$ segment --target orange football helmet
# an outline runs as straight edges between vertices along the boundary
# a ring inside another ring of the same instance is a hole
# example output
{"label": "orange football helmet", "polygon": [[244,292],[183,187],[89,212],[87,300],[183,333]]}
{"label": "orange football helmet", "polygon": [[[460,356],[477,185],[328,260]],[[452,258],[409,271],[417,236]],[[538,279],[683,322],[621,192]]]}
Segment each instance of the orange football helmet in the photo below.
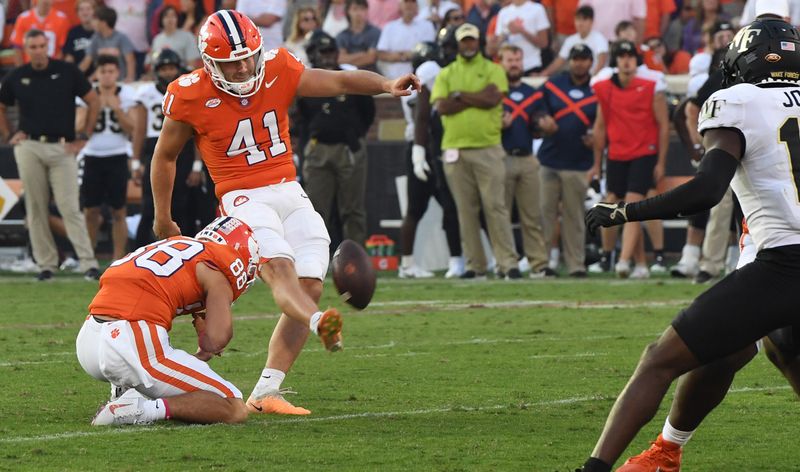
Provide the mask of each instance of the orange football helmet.
{"label": "orange football helmet", "polygon": [[[249,17],[233,10],[220,10],[208,16],[198,35],[198,46],[205,69],[216,86],[223,91],[237,97],[246,97],[255,94],[260,87],[264,77],[264,59],[262,38],[259,30]],[[218,63],[239,61],[251,57],[255,60],[253,77],[241,82],[233,82],[226,79]]]}
{"label": "orange football helmet", "polygon": [[260,255],[259,246],[254,238],[252,229],[244,222],[236,218],[228,216],[223,216],[215,219],[194,237],[198,240],[205,240],[227,245],[238,252],[243,265],[238,273],[233,267],[231,268],[235,276],[242,278],[245,292],[255,281],[260,263]]}

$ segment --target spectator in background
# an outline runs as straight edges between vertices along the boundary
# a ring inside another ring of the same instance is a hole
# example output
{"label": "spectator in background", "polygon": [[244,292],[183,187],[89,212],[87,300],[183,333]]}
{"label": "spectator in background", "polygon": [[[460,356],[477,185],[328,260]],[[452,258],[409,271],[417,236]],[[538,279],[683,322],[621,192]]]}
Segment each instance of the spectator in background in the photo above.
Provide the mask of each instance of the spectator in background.
{"label": "spectator in background", "polygon": [[[79,204],[76,154],[93,132],[98,110],[98,97],[82,73],[72,64],[48,58],[48,40],[43,30],[31,29],[26,32],[23,40],[26,54],[30,62],[11,71],[4,78],[0,87],[0,139],[14,146],[14,156],[25,191],[25,212],[34,258],[40,270],[37,281],[51,280],[58,265],[58,252],[48,223],[51,192],[66,227],[68,237],[79,257],[81,270],[87,279],[99,280],[98,266]],[[80,97],[89,105],[88,118],[84,133],[75,134],[75,97]],[[5,110],[16,103],[19,111],[19,129],[12,135]]]}
{"label": "spectator in background", "polygon": [[[127,212],[127,189],[129,174],[130,137],[133,131],[134,120],[129,111],[134,105],[135,91],[131,86],[124,84],[118,87],[119,63],[115,56],[100,55],[96,62],[98,81],[94,87],[99,99],[100,108],[93,133],[81,152],[83,156],[83,173],[80,191],[85,220],[92,246],[96,246],[98,233],[102,220],[101,210],[104,205],[111,207],[112,225],[111,235],[113,247],[112,261],[123,257],[127,252],[128,229],[126,220]],[[77,115],[76,122],[80,124],[86,120],[87,109],[81,100]]]}
{"label": "spectator in background", "polygon": [[15,21],[11,35],[10,42],[15,49],[15,65],[19,66],[30,61],[24,50],[24,40],[26,32],[35,29],[43,32],[47,41],[47,56],[53,58],[62,58],[62,49],[65,45],[70,26],[66,15],[52,7],[54,0],[39,0],[35,8],[25,11],[19,15]]}
{"label": "spectator in background", "polygon": [[79,0],[76,6],[79,24],[69,30],[63,51],[65,61],[79,64],[85,56],[93,34],[94,34],[93,23],[95,4],[94,0]]}
{"label": "spectator in background", "polygon": [[78,67],[85,73],[92,67],[93,63],[99,55],[111,55],[117,57],[120,63],[120,76],[126,83],[134,80],[136,68],[134,52],[134,47],[127,36],[115,30],[117,15],[113,9],[101,6],[96,9],[93,22],[95,31],[85,56]]}
{"label": "spectator in background", "polygon": [[307,36],[312,32],[320,28],[320,22],[318,17],[316,8],[312,7],[300,7],[295,12],[290,33],[285,42],[284,47],[308,67],[310,65],[306,53]]}
{"label": "spectator in background", "polygon": [[449,0],[429,0],[427,5],[420,8],[417,17],[417,19],[430,21],[436,30],[447,25],[443,25],[445,16],[449,11],[456,9],[461,10],[459,4]]}
{"label": "spectator in background", "polygon": [[746,25],[752,22],[756,17],[766,13],[778,16],[795,26],[800,25],[800,0],[784,0],[781,2],[772,2],[760,0],[747,0],[741,13],[740,25]]}
{"label": "spectator in background", "polygon": [[595,29],[605,36],[608,42],[616,41],[615,28],[622,21],[630,21],[636,29],[638,38],[643,38],[644,30],[644,26],[647,10],[647,0],[580,0],[580,6],[587,5],[592,6],[595,12],[594,23]]}
{"label": "spectator in background", "polygon": [[[76,26],[79,22],[77,15],[76,4],[76,0],[53,0],[53,8],[65,14],[69,23],[70,27]],[[32,1],[28,0],[25,2],[34,6],[37,4],[37,0]],[[11,2],[2,2],[6,4]]]}
{"label": "spectator in background", "polygon": [[549,267],[541,219],[539,168],[539,162],[533,154],[532,144],[533,138],[531,127],[535,102],[540,96],[533,87],[522,82],[523,72],[523,53],[520,47],[508,44],[502,46],[499,52],[500,63],[505,71],[509,87],[508,92],[503,99],[502,132],[502,144],[506,154],[505,161],[505,203],[510,212],[515,203],[519,217],[523,251],[531,267],[530,278],[554,277],[558,274]]}
{"label": "spectator in background", "polygon": [[[606,168],[606,194],[603,201],[619,202],[633,202],[642,200],[664,175],[664,171],[669,139],[669,123],[665,95],[656,90],[657,82],[637,76],[637,64],[640,58],[635,43],[622,39],[612,46],[612,62],[619,70],[609,78],[598,81],[593,86],[599,105],[593,131],[595,164],[590,174],[595,175],[599,173],[603,153],[608,143],[608,156]],[[615,270],[620,277],[643,278],[650,277],[646,263],[641,225],[637,222],[624,225],[621,251]],[[603,260],[608,267],[610,254],[616,242],[616,234],[603,231]],[[631,260],[635,261],[635,268],[631,271]]]}
{"label": "spectator in background", "polygon": [[377,46],[382,31],[367,22],[368,12],[368,0],[348,0],[346,5],[349,26],[335,38],[339,49],[339,63],[355,66],[359,68],[377,72]]}
{"label": "spectator in background", "polygon": [[402,0],[368,0],[369,7],[368,10],[368,19],[369,23],[382,30],[388,23],[401,17],[400,8],[400,4]]}
{"label": "spectator in background", "polygon": [[479,29],[481,37],[480,42],[481,51],[485,51],[486,42],[489,35],[487,29],[491,20],[495,18],[502,6],[495,0],[476,0],[468,10],[466,18],[466,22],[476,25]]}
{"label": "spectator in background", "polygon": [[668,51],[674,51],[682,49],[683,36],[683,32],[686,25],[695,15],[695,10],[691,1],[686,0],[681,7],[679,13],[671,20],[663,37],[665,43]]}
{"label": "spectator in background", "polygon": [[[134,73],[134,78],[140,77],[144,72],[144,67],[145,59],[150,48],[150,46],[147,35],[147,25],[146,2],[141,0],[104,0],[105,6],[114,10],[117,14],[117,21],[114,28],[128,38],[134,47],[135,68]],[[127,76],[121,75],[122,79]]]}
{"label": "spectator in background", "polygon": [[460,8],[450,8],[444,15],[442,19],[441,28],[445,28],[453,26],[458,27],[466,21],[466,18],[463,12]]}
{"label": "spectator in background", "polygon": [[394,78],[412,71],[411,60],[414,48],[418,42],[434,41],[436,34],[433,25],[429,21],[417,19],[418,6],[416,0],[401,0],[401,18],[388,23],[383,29],[377,45],[377,52],[379,61],[378,66],[384,76]]}
{"label": "spectator in background", "polygon": [[[200,28],[204,23],[207,17],[208,13],[202,0],[180,0],[181,13],[180,22],[181,28],[193,34],[197,34]],[[241,2],[237,2],[237,9],[239,9],[238,4]]]}
{"label": "spectator in background", "polygon": [[467,269],[461,277],[467,279],[486,279],[487,259],[481,243],[479,214],[482,208],[486,220],[489,236],[500,274],[512,279],[521,277],[515,252],[508,208],[505,204],[505,169],[504,164],[505,152],[501,144],[502,97],[508,90],[508,81],[502,68],[485,58],[479,51],[479,31],[476,26],[466,23],[457,28],[455,35],[458,42],[458,58],[442,70],[437,77],[431,95],[431,102],[442,117],[444,132],[442,144],[445,175],[456,204]]}
{"label": "spectator in background", "polygon": [[545,242],[552,242],[559,226],[558,215],[560,206],[561,212],[560,232],[562,251],[568,272],[571,277],[586,277],[584,203],[589,181],[598,171],[590,172],[594,165],[592,128],[597,112],[597,100],[589,83],[593,53],[589,47],[583,44],[577,44],[570,49],[568,56],[568,71],[552,76],[541,88],[542,98],[537,102],[536,127],[545,135],[538,151],[538,158],[540,162],[541,201]]}
{"label": "spectator in background", "polygon": [[[365,200],[367,177],[367,160],[365,136],[375,118],[375,104],[371,95],[348,95],[333,97],[300,97],[297,101],[297,111],[294,122],[303,129],[304,154],[303,169],[304,188],[315,209],[320,213],[329,231],[335,229],[333,215],[337,212],[341,223],[341,237],[363,245],[367,237],[366,205]],[[307,52],[312,67],[330,70],[342,70],[338,62],[338,47],[334,38],[323,31],[317,29],[309,38]]]}
{"label": "spectator in background", "polygon": [[346,0],[325,0],[326,7],[322,9],[323,16],[322,30],[334,38],[348,27],[348,23],[346,9]]}
{"label": "spectator in background", "polygon": [[574,20],[576,33],[568,37],[564,40],[558,55],[554,60],[540,75],[549,76],[560,71],[569,59],[569,55],[573,47],[579,44],[587,45],[589,52],[593,54],[593,67],[591,73],[593,75],[603,68],[607,61],[608,55],[608,42],[602,34],[593,29],[594,9],[589,6],[582,6],[576,10]]}
{"label": "spectator in background", "polygon": [[[255,25],[259,27],[263,43],[263,48],[265,52],[283,45],[283,40],[281,20],[286,13],[287,7],[286,0],[237,0],[236,5],[236,10],[251,18]],[[202,25],[205,19],[198,24]]]}
{"label": "spectator in background", "polygon": [[685,74],[689,72],[689,64],[692,56],[686,51],[680,50],[672,52],[668,52],[665,45],[660,37],[652,37],[645,40],[643,47],[643,59],[644,63],[649,69],[669,74]]}
{"label": "spectator in background", "polygon": [[682,49],[683,49],[693,54],[704,47],[703,40],[703,28],[707,28],[711,29],[717,21],[723,22],[731,19],[723,12],[719,0],[700,0],[700,7],[697,16],[689,20],[684,27],[683,34]]}
{"label": "spectator in background", "polygon": [[667,30],[672,15],[676,10],[676,5],[674,0],[647,0],[647,5],[645,23],[643,34],[643,38],[659,38],[663,37]]}
{"label": "spectator in background", "polygon": [[[197,46],[196,36],[178,27],[179,15],[177,11],[174,7],[167,5],[159,12],[159,25],[161,30],[153,39],[151,49],[156,53],[164,49],[169,49],[177,53],[183,63],[188,65],[190,69],[202,67],[202,63]],[[149,54],[146,63],[149,69],[151,65],[153,56]]]}
{"label": "spectator in background", "polygon": [[492,57],[499,51],[499,47],[505,42],[519,47],[523,51],[524,75],[529,75],[534,72],[539,72],[543,69],[542,56],[542,50],[548,47],[549,42],[548,35],[550,26],[546,11],[542,5],[529,0],[512,0],[510,4],[502,8],[497,15],[497,23],[493,40],[487,43],[487,50]]}
{"label": "spectator in background", "polygon": [[578,6],[578,0],[542,0],[541,3],[545,7],[551,27],[552,41],[554,50],[560,49],[567,37],[577,32],[574,20]]}

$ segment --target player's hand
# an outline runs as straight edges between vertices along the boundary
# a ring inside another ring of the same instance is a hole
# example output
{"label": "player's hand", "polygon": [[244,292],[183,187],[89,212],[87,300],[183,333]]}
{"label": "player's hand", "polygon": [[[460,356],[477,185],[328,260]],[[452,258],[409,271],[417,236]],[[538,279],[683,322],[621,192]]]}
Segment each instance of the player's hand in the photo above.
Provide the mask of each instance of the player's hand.
{"label": "player's hand", "polygon": [[12,135],[8,141],[9,145],[16,145],[20,143],[22,141],[28,138],[28,135],[23,131],[17,131]]}
{"label": "player's hand", "polygon": [[216,355],[215,354],[215,353],[204,351],[198,347],[198,351],[193,355],[198,359],[202,361],[207,362]]}
{"label": "player's hand", "polygon": [[625,202],[611,203],[600,202],[588,211],[585,218],[587,230],[593,237],[596,233],[597,228],[601,227],[609,227],[617,225],[621,225],[627,222],[626,207]]}
{"label": "player's hand", "polygon": [[195,329],[198,336],[199,337],[201,333],[205,331],[205,312],[200,312],[196,313],[191,314],[193,319],[192,324]]}
{"label": "player's hand", "polygon": [[414,74],[409,73],[397,78],[391,83],[390,92],[393,96],[398,97],[411,95],[412,91],[417,91],[418,93],[421,89],[419,78]]}
{"label": "player's hand", "polygon": [[176,222],[172,220],[155,220],[153,226],[153,231],[155,235],[158,239],[162,239],[167,238],[173,236],[178,236],[181,234],[180,229]]}
{"label": "player's hand", "polygon": [[186,180],[186,185],[189,187],[195,187],[201,184],[202,180],[202,172],[196,171],[191,171]]}
{"label": "player's hand", "polygon": [[589,184],[594,180],[599,178],[600,176],[600,167],[598,166],[594,166],[594,164],[587,173],[586,177]]}
{"label": "player's hand", "polygon": [[656,164],[653,171],[654,183],[657,184],[665,175],[665,166],[662,162],[662,164]]}
{"label": "player's hand", "polygon": [[413,172],[418,179],[424,182],[428,182],[428,175],[431,171],[425,156],[425,146],[414,144],[412,148],[412,156]]}
{"label": "player's hand", "polygon": [[67,152],[73,155],[77,156],[85,145],[87,141],[85,140],[76,139],[76,140],[69,142],[64,143],[64,147]]}
{"label": "player's hand", "polygon": [[144,168],[140,167],[135,170],[131,170],[131,177],[133,181],[136,186],[141,186],[143,181],[143,169]]}

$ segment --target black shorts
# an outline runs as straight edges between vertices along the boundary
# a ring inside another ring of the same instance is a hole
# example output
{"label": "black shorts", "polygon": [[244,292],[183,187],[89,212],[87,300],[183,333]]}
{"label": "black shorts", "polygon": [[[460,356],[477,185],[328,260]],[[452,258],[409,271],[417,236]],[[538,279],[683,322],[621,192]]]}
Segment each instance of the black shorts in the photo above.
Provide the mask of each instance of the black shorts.
{"label": "black shorts", "polygon": [[82,184],[80,190],[82,204],[84,208],[91,207],[98,207],[106,204],[114,209],[120,209],[126,206],[128,178],[129,180],[128,156],[123,154],[104,157],[84,156]]}
{"label": "black shorts", "polygon": [[775,330],[800,323],[800,312],[795,294],[800,276],[800,244],[767,249],[760,251],[753,262],[733,272],[699,296],[673,320],[672,326],[698,360],[705,364],[739,351]]}
{"label": "black shorts", "polygon": [[650,189],[655,188],[653,174],[657,159],[657,155],[650,155],[627,161],[622,161],[608,160],[606,170],[606,183],[607,193],[612,193],[623,200],[626,193],[630,192],[639,194],[645,196]]}

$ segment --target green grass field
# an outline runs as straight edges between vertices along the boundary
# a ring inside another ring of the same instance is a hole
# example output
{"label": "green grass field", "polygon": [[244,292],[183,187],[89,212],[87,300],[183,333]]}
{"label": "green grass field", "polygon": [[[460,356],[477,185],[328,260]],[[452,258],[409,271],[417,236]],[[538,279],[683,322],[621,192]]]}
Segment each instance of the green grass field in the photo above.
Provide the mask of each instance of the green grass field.
{"label": "green grass field", "polygon": [[[373,305],[359,313],[341,303],[328,283],[322,305],[345,307],[344,352],[327,354],[313,338],[284,384],[300,393],[288,399],[314,412],[305,418],[251,416],[244,426],[185,426],[168,423],[145,427],[95,428],[88,425],[96,409],[107,397],[108,387],[84,374],[74,355],[74,340],[96,287],[80,278],[59,277],[54,283],[35,283],[21,277],[0,277],[0,378],[0,470],[174,470],[499,471],[571,471],[589,455],[614,398],[627,380],[644,346],[656,338],[677,312],[702,290],[691,283],[661,279],[637,282],[608,279],[468,283],[439,280],[412,281],[381,277]],[[737,378],[727,399],[696,433],[684,455],[684,471],[800,471],[796,451],[800,406],[785,381],[763,356],[757,357]],[[213,368],[248,394],[260,372],[277,310],[264,286],[259,284],[235,305],[235,337],[223,357],[212,361]],[[637,437],[627,454],[639,453],[660,432],[671,394],[654,420]],[[182,320],[172,330],[173,345],[193,352],[196,343],[191,323]]]}

